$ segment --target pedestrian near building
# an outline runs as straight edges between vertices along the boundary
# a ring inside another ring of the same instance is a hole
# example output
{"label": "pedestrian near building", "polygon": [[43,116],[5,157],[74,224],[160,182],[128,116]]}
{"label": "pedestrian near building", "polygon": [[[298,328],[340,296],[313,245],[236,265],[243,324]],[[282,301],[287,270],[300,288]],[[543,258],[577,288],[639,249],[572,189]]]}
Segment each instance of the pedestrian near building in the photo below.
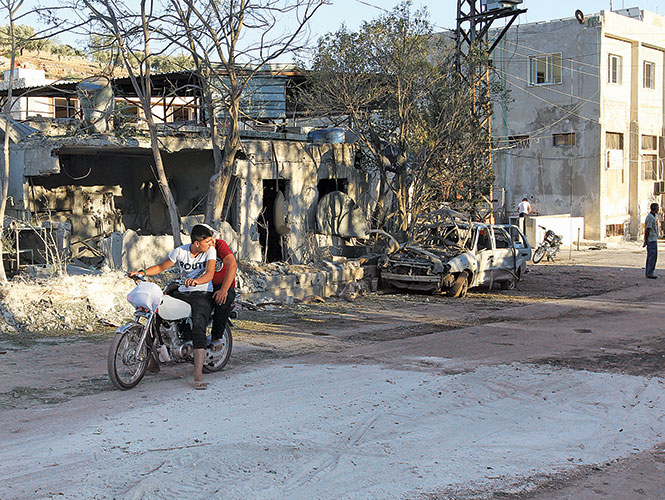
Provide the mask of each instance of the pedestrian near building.
{"label": "pedestrian near building", "polygon": [[658,277],[654,274],[657,260],[657,241],[658,235],[657,216],[659,209],[659,205],[656,203],[652,203],[650,207],[650,213],[646,216],[644,238],[643,246],[647,248],[647,255],[645,269],[645,277],[651,279],[655,279]]}
{"label": "pedestrian near building", "polygon": [[526,230],[526,217],[532,212],[532,208],[530,203],[526,197],[518,204],[518,213],[519,217],[518,226],[524,234]]}

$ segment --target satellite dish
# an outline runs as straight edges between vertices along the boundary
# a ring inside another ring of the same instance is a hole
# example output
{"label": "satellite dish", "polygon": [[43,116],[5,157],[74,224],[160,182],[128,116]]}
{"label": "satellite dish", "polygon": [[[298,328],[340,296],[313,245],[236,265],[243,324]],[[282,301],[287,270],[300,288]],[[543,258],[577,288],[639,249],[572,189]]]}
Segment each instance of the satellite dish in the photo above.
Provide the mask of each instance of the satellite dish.
{"label": "satellite dish", "polygon": [[581,25],[582,24],[583,24],[585,20],[585,17],[583,12],[579,9],[578,8],[575,12],[575,17]]}

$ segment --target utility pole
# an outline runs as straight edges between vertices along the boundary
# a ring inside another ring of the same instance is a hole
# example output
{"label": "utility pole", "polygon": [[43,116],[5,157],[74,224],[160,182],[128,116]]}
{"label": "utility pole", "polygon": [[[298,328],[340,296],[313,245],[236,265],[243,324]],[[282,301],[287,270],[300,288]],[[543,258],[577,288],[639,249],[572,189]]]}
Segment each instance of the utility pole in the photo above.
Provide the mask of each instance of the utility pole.
{"label": "utility pole", "polygon": [[[486,128],[489,142],[486,159],[486,165],[492,166],[492,138],[490,90],[489,83],[490,55],[494,49],[520,14],[525,13],[527,9],[519,9],[518,5],[522,4],[524,0],[457,0],[456,52],[455,57],[457,71],[461,78],[467,81],[473,92],[474,114],[480,126]],[[509,20],[490,44],[489,31],[493,23],[501,18]],[[486,199],[490,208],[490,221],[494,222],[493,201],[481,193]]]}
{"label": "utility pole", "polygon": [[[460,71],[462,60],[470,55],[473,49],[477,47],[487,51],[487,55],[490,54],[520,14],[525,13],[528,9],[518,9],[517,5],[522,4],[524,0],[457,0],[456,52],[456,62]],[[494,40],[491,46],[489,46],[488,35],[489,29],[495,20],[508,18],[508,22],[500,33]]]}

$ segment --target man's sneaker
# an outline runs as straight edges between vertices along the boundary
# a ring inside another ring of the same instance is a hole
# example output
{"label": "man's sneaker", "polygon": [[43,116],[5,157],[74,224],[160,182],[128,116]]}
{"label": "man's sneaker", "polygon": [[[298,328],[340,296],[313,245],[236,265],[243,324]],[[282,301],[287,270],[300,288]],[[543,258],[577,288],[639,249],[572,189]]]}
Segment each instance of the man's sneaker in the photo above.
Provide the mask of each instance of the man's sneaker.
{"label": "man's sneaker", "polygon": [[659,278],[655,275],[651,275],[646,277],[649,279],[655,279]]}
{"label": "man's sneaker", "polygon": [[225,342],[221,339],[213,339],[209,346],[210,349],[216,352],[221,350],[225,347]]}

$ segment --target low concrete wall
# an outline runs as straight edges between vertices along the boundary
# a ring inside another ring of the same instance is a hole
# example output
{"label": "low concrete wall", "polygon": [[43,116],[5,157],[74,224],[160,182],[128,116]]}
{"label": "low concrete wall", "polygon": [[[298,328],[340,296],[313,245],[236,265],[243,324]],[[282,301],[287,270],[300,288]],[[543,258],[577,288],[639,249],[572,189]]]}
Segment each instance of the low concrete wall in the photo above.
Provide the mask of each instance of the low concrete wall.
{"label": "low concrete wall", "polygon": [[339,263],[325,262],[322,267],[316,268],[307,266],[286,266],[274,269],[270,275],[267,271],[252,269],[239,272],[238,283],[242,293],[240,297],[242,300],[258,304],[266,302],[278,302],[289,304],[314,296],[318,296],[323,298],[338,294],[345,287],[349,284],[363,279],[364,271],[360,261],[353,260]]}
{"label": "low concrete wall", "polygon": [[568,215],[553,215],[551,216],[531,216],[527,217],[526,226],[526,235],[529,242],[534,249],[543,240],[545,233],[541,226],[552,230],[563,238],[562,245],[569,246],[578,242],[578,233],[580,241],[585,239],[585,221],[584,217],[572,217]]}

